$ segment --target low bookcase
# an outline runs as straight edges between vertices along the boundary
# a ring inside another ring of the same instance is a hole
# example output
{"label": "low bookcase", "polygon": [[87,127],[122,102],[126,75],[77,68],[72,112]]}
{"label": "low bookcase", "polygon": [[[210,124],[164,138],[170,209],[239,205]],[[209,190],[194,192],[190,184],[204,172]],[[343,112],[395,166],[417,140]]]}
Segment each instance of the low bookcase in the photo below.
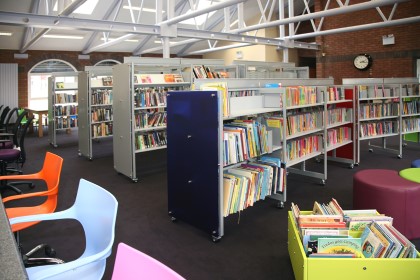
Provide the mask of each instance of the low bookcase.
{"label": "low bookcase", "polygon": [[[400,279],[409,280],[419,279],[420,273],[420,255],[417,251],[417,259],[400,258],[396,259],[386,258],[353,258],[349,259],[339,258],[307,258],[299,234],[298,230],[294,221],[290,210],[288,213],[288,249],[295,277],[296,280],[334,280],[338,279],[343,280],[352,280],[356,279],[360,280],[364,279],[369,280],[375,279],[388,280]],[[305,210],[300,212],[305,215]],[[310,214],[311,210],[306,213]]]}

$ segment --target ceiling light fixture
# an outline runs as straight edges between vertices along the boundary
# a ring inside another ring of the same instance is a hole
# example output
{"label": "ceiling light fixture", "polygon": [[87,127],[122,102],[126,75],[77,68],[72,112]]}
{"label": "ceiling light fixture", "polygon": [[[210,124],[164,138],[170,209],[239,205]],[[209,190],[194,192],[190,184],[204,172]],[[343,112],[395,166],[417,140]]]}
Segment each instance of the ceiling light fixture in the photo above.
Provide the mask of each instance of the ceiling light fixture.
{"label": "ceiling light fixture", "polygon": [[12,33],[10,32],[6,32],[0,31],[0,36],[12,36]]}
{"label": "ceiling light fixture", "polygon": [[51,34],[47,34],[42,36],[43,38],[60,39],[68,39],[79,40],[83,39],[83,36],[67,35]]}
{"label": "ceiling light fixture", "polygon": [[[123,41],[127,42],[138,42],[138,40],[136,39],[127,39]],[[115,38],[108,38],[107,42],[108,41],[112,41],[117,39]],[[105,41],[105,40],[103,37],[99,40],[104,41]]]}

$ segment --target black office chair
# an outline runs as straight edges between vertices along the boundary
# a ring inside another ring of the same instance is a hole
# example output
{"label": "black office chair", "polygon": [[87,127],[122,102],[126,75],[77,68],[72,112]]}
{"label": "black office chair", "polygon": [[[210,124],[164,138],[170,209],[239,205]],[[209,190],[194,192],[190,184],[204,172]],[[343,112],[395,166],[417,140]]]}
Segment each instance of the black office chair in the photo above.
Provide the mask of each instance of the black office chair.
{"label": "black office chair", "polygon": [[10,110],[10,107],[8,106],[6,106],[3,110],[0,115],[0,129],[4,129],[4,126],[6,118]]}
{"label": "black office chair", "polygon": [[16,107],[9,111],[9,112],[6,117],[2,128],[0,128],[0,132],[8,132],[13,128],[15,119],[19,116],[18,110],[20,109]]}
{"label": "black office chair", "polygon": [[0,149],[8,149],[17,148],[19,147],[18,134],[20,130],[20,129],[25,122],[22,121],[28,117],[28,113],[27,111],[23,111],[20,115],[18,115],[16,120],[14,124],[13,123],[13,127],[9,132],[9,128],[7,132],[0,132]]}
{"label": "black office chair", "polygon": [[[26,155],[24,143],[26,133],[33,120],[33,117],[27,119],[26,124],[22,125],[17,134],[19,146],[18,148],[6,149],[0,149],[0,175],[6,175],[11,173],[15,173],[22,174],[22,168],[26,160]],[[3,181],[0,185],[0,191],[4,191],[10,189],[21,195],[22,191],[15,186],[20,185],[27,185],[30,187],[34,187],[33,182],[7,182]],[[11,167],[12,164],[16,167]]]}

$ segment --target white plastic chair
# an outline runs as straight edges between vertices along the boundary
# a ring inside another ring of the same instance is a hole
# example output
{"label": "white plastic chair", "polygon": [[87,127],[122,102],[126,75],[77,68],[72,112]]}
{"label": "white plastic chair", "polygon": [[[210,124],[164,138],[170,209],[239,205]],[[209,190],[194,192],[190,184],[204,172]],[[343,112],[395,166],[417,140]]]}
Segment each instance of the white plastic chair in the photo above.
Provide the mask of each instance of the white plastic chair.
{"label": "white plastic chair", "polygon": [[106,264],[106,259],[111,253],[114,241],[116,217],[117,213],[118,203],[114,196],[106,190],[95,184],[81,178],[79,183],[79,187],[74,205],[66,210],[49,214],[33,215],[10,219],[10,223],[13,224],[23,222],[68,219],[74,219],[79,221],[83,227],[85,233],[86,243],[86,247],[83,254],[76,260],[61,264],[30,267],[26,269],[30,279],[67,279],[71,280],[92,279],[101,279],[104,273]]}
{"label": "white plastic chair", "polygon": [[112,280],[136,280],[140,279],[157,280],[186,280],[184,278],[170,268],[153,258],[123,243],[119,243],[118,247],[112,276]]}

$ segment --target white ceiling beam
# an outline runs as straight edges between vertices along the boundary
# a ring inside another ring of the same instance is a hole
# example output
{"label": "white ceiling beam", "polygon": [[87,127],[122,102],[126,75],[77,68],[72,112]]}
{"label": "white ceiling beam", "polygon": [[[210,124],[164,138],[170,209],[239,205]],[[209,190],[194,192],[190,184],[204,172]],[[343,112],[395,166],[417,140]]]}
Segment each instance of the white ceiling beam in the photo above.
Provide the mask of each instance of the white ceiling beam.
{"label": "white ceiling beam", "polygon": [[[49,28],[45,28],[39,32],[20,49],[20,52],[23,53],[25,52],[34,44],[45,34],[51,29]],[[58,16],[67,16],[74,12],[77,8],[87,1],[88,0],[76,0],[66,7]]]}
{"label": "white ceiling beam", "polygon": [[[65,30],[76,30],[95,31],[106,32],[111,31],[127,33],[144,34],[153,34],[158,35],[160,27],[155,25],[137,24],[104,20],[98,20],[64,17],[41,15],[37,15],[26,13],[4,12],[0,10],[0,23],[9,24],[20,26],[24,26],[42,28],[51,28]],[[133,31],[133,27],[137,27],[135,31]]]}
{"label": "white ceiling beam", "polygon": [[348,32],[352,32],[372,29],[388,27],[399,25],[404,25],[413,23],[420,22],[420,16],[416,16],[414,17],[406,18],[402,19],[398,19],[390,21],[373,23],[355,26],[326,30],[308,33],[295,35],[291,37],[286,36],[285,38],[295,39],[293,40],[304,39],[319,36],[330,35]]}
{"label": "white ceiling beam", "polygon": [[245,43],[238,43],[240,44],[235,44],[224,46],[213,48],[201,50],[191,52],[184,55],[200,55],[206,53],[218,51],[230,49],[235,48],[245,47],[253,44]]}
{"label": "white ceiling beam", "polygon": [[137,34],[127,34],[117,38],[98,45],[90,48],[89,49],[84,51],[83,53],[86,54],[102,49],[107,47],[112,46],[121,42],[129,39],[136,35]]}
{"label": "white ceiling beam", "polygon": [[248,0],[228,0],[230,1],[225,1],[209,6],[209,7],[194,11],[190,13],[178,16],[171,19],[169,19],[160,23],[160,24],[171,25],[175,24],[188,19],[196,17],[200,15],[214,11],[240,3],[247,1]]}
{"label": "white ceiling beam", "polygon": [[370,1],[352,5],[340,7],[313,13],[278,20],[256,25],[249,26],[247,27],[234,30],[231,30],[232,33],[242,33],[259,29],[263,29],[272,27],[276,27],[280,25],[284,25],[318,18],[337,15],[365,10],[382,6],[391,5],[396,3],[407,2],[411,0],[382,0],[380,1]]}
{"label": "white ceiling beam", "polygon": [[[113,16],[113,20],[114,22],[117,15],[121,8],[122,2],[122,0],[114,0],[114,1],[110,6],[105,14],[103,18],[104,20],[108,20],[112,13],[113,12],[115,11],[114,18]],[[99,33],[99,31],[94,31],[90,36],[82,51],[83,54],[87,54],[84,52],[89,49],[92,45],[94,40],[97,36]]]}
{"label": "white ceiling beam", "polygon": [[[39,7],[39,0],[32,0],[31,5],[31,13],[35,14],[38,13]],[[25,46],[25,42],[28,40],[29,36],[29,32],[30,32],[28,27],[25,27],[24,34],[22,38],[21,45],[20,43],[21,49]]]}

